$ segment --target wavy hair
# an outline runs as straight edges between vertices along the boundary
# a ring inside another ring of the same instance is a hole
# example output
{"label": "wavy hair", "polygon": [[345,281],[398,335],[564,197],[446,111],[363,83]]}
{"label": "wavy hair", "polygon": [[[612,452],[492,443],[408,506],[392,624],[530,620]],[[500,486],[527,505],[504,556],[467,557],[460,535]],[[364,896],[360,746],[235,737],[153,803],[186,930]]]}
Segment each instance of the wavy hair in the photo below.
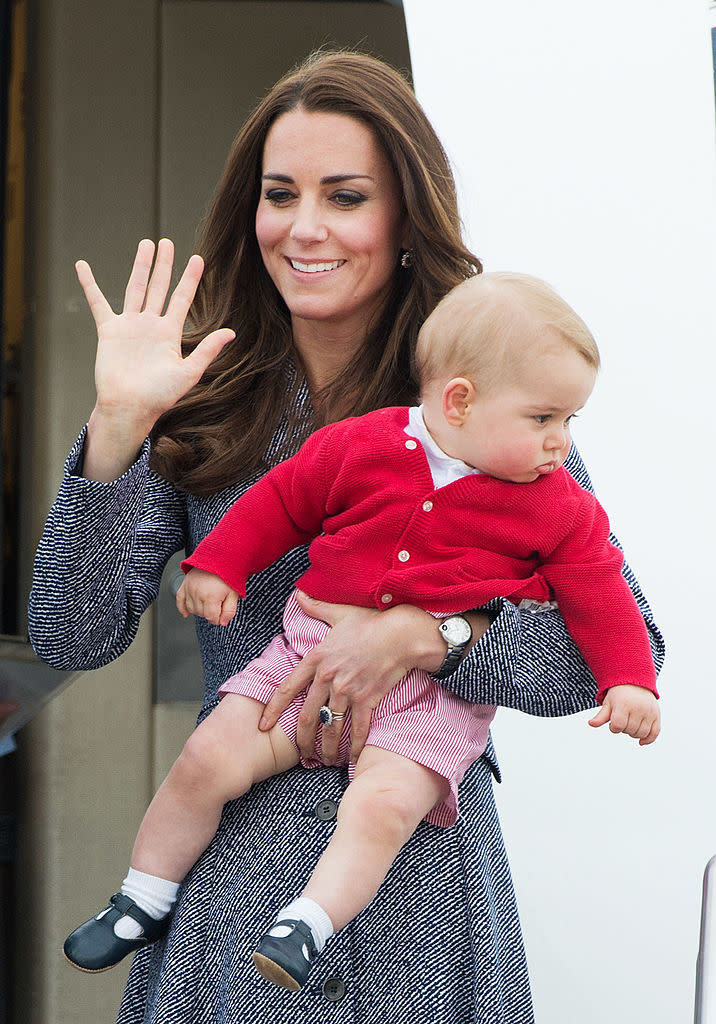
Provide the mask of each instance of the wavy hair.
{"label": "wavy hair", "polygon": [[290,424],[288,444],[275,455],[274,462],[294,450],[311,430],[342,417],[361,414],[383,406],[411,403],[418,394],[413,355],[419,328],[440,299],[455,285],[482,270],[480,262],[463,244],[453,175],[441,144],[406,79],[383,61],[362,53],[347,51],[318,51],[281,79],[250,115],[234,141],[197,244],[206,266],[190,315],[191,328],[183,341],[186,353],[212,330],[225,326],[235,330],[236,337],[211,364],[197,385],[158,421],[152,433],[152,467],[180,489],[199,495],[210,495],[267,465],[266,451],[304,375],[300,357],[293,344],[289,312],[264,267],[255,234],[254,218],[261,191],[262,156],[266,135],[277,118],[290,110],[343,114],[369,126],[397,176],[407,221],[414,266],[402,269],[397,259],[392,286],[382,310],[368,326],[364,346],[337,378],[312,397],[312,421]]}

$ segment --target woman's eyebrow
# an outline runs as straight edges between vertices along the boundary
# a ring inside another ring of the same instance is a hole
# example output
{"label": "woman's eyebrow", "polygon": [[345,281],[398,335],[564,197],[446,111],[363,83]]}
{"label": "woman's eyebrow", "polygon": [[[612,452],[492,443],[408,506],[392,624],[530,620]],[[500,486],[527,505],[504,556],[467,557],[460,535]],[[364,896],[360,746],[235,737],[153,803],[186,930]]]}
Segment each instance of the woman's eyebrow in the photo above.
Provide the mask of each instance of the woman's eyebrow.
{"label": "woman's eyebrow", "polygon": [[[320,179],[320,184],[335,184],[350,180],[362,179],[374,181],[373,177],[369,175],[360,173],[342,173],[340,174],[326,176]],[[275,172],[267,172],[262,175],[262,180],[268,180],[277,181],[288,184],[294,184],[295,182],[291,176]]]}
{"label": "woman's eyebrow", "polygon": [[346,173],[323,177],[321,180],[321,184],[336,184],[347,180],[360,179],[374,181],[373,177],[367,174],[355,173]]}

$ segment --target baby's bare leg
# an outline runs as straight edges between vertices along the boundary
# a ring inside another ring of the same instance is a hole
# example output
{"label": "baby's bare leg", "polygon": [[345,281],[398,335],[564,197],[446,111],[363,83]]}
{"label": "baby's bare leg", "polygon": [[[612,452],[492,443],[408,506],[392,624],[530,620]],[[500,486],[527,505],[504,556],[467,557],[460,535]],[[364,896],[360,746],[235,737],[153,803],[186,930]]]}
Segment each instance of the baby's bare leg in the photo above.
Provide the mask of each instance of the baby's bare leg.
{"label": "baby's bare leg", "polygon": [[265,734],[257,727],[264,706],[251,698],[229,693],[192,734],[148,808],[139,830],[131,857],[131,866],[138,871],[176,882],[180,882],[216,832],[224,803],[244,794],[254,783],[284,771],[297,764],[299,759],[297,750],[278,725]]}
{"label": "baby's bare leg", "polygon": [[433,771],[398,754],[373,746],[366,746],[358,759],[354,779],[340,802],[336,830],[302,894],[320,905],[329,916],[336,933],[371,902],[399,851],[431,808],[448,794],[448,781]]}

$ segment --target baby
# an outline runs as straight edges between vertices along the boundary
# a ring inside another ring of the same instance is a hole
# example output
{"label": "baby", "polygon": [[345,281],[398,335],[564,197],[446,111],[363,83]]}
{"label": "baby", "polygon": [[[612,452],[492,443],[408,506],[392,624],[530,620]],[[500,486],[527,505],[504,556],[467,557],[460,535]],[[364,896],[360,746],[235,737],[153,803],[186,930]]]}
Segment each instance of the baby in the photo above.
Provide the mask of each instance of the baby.
{"label": "baby", "polygon": [[[464,702],[438,683],[457,667],[472,641],[469,622],[461,614],[499,596],[534,606],[556,601],[597,682],[598,726],[616,717],[645,745],[660,732],[655,675],[646,626],[621,572],[622,554],[608,541],[609,525],[602,507],[561,467],[570,446],[570,421],[591,395],[599,363],[597,347],[586,325],[548,285],[527,275],[492,273],[469,279],[447,295],[423,325],[416,349],[423,405],[416,408],[389,408],[324,427],[309,438],[296,455],[272,469],[237,502],[183,564],[187,574],[177,597],[179,610],[224,626],[232,619],[249,577],[297,545],[309,543],[310,567],[296,585],[319,600],[383,609],[407,602],[433,613],[447,645],[444,664],[435,674],[411,670],[373,711],[368,741],[350,771],[351,782],[341,802],[335,832],[301,895],[281,910],[254,953],[254,963],[264,978],[290,989],[300,989],[325,942],[371,902],[397,854],[422,819],[445,828],[458,819],[458,782],[484,750],[495,708]],[[320,734],[311,760],[302,760],[295,742],[297,721],[306,693],[300,694],[269,732],[257,726],[271,694],[330,628],[300,610],[294,591],[286,605],[283,630],[260,656],[220,687],[221,704],[195,730],[148,809],[135,842],[129,875],[106,909],[68,936],[64,953],[77,968],[101,971],[163,933],[181,880],[214,835],[224,803],[245,793],[253,783],[302,763],[308,768],[322,764]],[[350,709],[322,707],[322,724],[342,730],[338,758],[348,763]]]}

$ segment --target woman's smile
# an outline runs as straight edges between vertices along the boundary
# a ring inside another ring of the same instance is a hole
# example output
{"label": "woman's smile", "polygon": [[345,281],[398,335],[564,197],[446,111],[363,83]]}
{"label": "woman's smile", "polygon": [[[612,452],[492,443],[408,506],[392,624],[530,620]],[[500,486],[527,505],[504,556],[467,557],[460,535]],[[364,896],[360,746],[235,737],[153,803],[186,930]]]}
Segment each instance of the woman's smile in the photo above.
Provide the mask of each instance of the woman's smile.
{"label": "woman's smile", "polygon": [[296,259],[288,258],[293,269],[304,274],[314,274],[334,271],[344,264],[346,260],[318,261],[307,262]]}

